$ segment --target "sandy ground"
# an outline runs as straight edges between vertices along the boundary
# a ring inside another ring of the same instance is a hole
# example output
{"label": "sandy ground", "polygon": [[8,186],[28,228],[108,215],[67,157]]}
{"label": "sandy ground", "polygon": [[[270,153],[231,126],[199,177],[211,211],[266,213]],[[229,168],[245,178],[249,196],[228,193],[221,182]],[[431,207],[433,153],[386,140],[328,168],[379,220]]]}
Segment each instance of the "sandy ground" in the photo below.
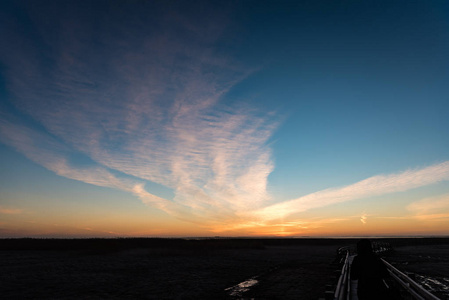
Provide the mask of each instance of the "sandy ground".
{"label": "sandy ground", "polygon": [[33,251],[0,251],[0,294],[2,299],[224,299],[229,298],[223,290],[256,275],[265,274],[259,288],[254,291],[259,299],[268,298],[298,299],[298,295],[305,295],[301,299],[318,299],[324,292],[323,279],[328,273],[328,266],[335,256],[336,246],[300,246],[268,246],[263,249],[253,249],[193,251],[170,249],[139,249],[123,251],[116,253],[96,254],[79,252]]}

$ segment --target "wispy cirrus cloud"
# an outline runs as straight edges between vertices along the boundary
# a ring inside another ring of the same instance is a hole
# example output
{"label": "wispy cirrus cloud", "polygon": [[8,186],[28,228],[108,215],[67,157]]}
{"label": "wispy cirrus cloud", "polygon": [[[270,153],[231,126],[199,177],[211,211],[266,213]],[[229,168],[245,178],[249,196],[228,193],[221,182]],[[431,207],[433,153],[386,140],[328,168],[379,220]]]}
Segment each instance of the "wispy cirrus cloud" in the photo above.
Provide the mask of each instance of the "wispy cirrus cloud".
{"label": "wispy cirrus cloud", "polygon": [[282,218],[295,213],[306,211],[310,209],[321,207],[348,201],[391,193],[405,191],[435,183],[449,180],[449,161],[444,162],[420,169],[413,169],[394,174],[374,176],[345,187],[328,189],[310,194],[296,199],[269,206],[256,211],[255,215],[263,219],[275,219]]}
{"label": "wispy cirrus cloud", "polygon": [[[367,197],[403,191],[449,179],[449,162],[389,175],[374,176],[348,186],[323,190],[292,200],[268,206],[273,200],[267,190],[267,180],[274,167],[269,141],[278,124],[276,114],[241,105],[230,104],[223,101],[228,92],[253,71],[218,53],[214,45],[226,30],[226,18],[214,11],[185,17],[183,10],[158,11],[159,7],[141,7],[153,3],[142,3],[132,8],[134,18],[124,19],[121,9],[110,8],[106,13],[84,18],[85,11],[68,3],[66,9],[29,11],[19,19],[9,16],[1,20],[9,26],[0,26],[0,32],[5,42],[0,45],[0,54],[8,97],[7,104],[0,107],[0,140],[16,149],[32,160],[61,176],[100,186],[118,189],[134,194],[144,203],[184,220],[212,225],[215,231],[221,230],[269,226],[280,228],[313,225],[298,221],[277,221],[282,218],[311,209]],[[149,181],[173,190],[174,198],[162,197],[158,191],[149,189]],[[82,164],[73,157],[87,158]],[[34,30],[24,30],[23,25]]]}
{"label": "wispy cirrus cloud", "polygon": [[360,219],[361,223],[365,225],[367,222],[368,215],[365,213],[363,213],[360,217]]}
{"label": "wispy cirrus cloud", "polygon": [[445,194],[437,196],[426,198],[421,200],[410,203],[406,208],[415,215],[412,217],[422,220],[440,220],[449,218],[449,194]]}
{"label": "wispy cirrus cloud", "polygon": [[[152,20],[143,14],[133,20],[123,20],[118,12],[110,12],[107,17],[98,16],[100,27],[94,19],[78,21],[83,12],[78,9],[60,16],[47,16],[31,11],[29,22],[37,29],[34,36],[20,34],[21,21],[11,19],[12,27],[2,29],[10,44],[0,47],[4,65],[9,66],[5,74],[11,108],[3,107],[0,128],[0,139],[32,160],[61,176],[100,186],[115,188],[133,193],[145,203],[183,219],[194,221],[200,218],[215,222],[237,218],[240,212],[263,205],[270,197],[267,191],[267,178],[273,168],[270,149],[267,143],[277,125],[276,116],[243,106],[227,105],[220,99],[235,85],[251,73],[250,69],[241,67],[229,58],[222,57],[214,51],[214,43],[227,25],[219,25],[206,14],[198,18],[184,18],[182,13],[164,12]],[[167,187],[174,191],[174,199],[163,199],[144,185],[150,181]],[[81,164],[72,158],[77,156],[88,157],[88,163]],[[48,19],[57,29],[50,31],[43,19]]]}
{"label": "wispy cirrus cloud", "polygon": [[14,215],[23,213],[23,209],[11,208],[0,206],[0,214]]}
{"label": "wispy cirrus cloud", "polygon": [[440,212],[445,210],[449,210],[449,194],[443,194],[445,195],[441,195],[434,197],[427,198],[417,201],[413,202],[406,207],[409,211],[422,214],[423,213],[431,213]]}

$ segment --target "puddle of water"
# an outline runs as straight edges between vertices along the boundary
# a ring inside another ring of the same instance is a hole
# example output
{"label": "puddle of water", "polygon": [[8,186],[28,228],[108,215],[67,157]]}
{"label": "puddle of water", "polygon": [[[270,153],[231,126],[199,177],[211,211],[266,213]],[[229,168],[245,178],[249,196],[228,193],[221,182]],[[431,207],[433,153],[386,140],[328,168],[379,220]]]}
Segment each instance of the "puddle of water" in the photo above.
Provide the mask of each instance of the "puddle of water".
{"label": "puddle of water", "polygon": [[416,278],[419,284],[420,284],[428,290],[432,292],[435,292],[442,293],[446,296],[449,296],[449,278],[441,277],[434,277],[424,276],[416,274]]}
{"label": "puddle of water", "polygon": [[236,285],[232,287],[224,289],[227,291],[228,295],[234,297],[238,297],[242,296],[242,294],[249,290],[251,290],[249,289],[257,284],[258,284],[258,280],[254,278],[251,278]]}

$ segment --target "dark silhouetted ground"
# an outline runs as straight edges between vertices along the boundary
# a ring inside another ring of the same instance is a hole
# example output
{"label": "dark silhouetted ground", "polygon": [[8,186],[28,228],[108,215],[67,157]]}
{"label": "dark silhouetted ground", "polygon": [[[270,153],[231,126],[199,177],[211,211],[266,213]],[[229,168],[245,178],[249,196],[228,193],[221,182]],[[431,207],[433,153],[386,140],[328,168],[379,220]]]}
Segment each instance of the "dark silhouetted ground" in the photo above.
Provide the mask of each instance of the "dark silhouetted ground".
{"label": "dark silhouetted ground", "polygon": [[[334,259],[339,246],[354,245],[357,240],[351,239],[232,239],[190,240],[172,239],[146,239],[30,240],[0,240],[0,299],[228,299],[225,289],[257,275],[259,283],[242,296],[260,299],[308,299],[315,300],[322,297],[332,271],[329,267]],[[396,242],[397,251],[389,257],[400,269],[404,266],[412,270],[416,265],[418,269],[428,269],[435,273],[437,269],[433,263],[444,267],[439,275],[446,275],[448,268],[447,244],[438,240],[432,243],[413,240],[408,241],[401,239]],[[416,255],[427,256],[429,248],[432,252],[433,261],[428,260],[429,265],[419,263]]]}

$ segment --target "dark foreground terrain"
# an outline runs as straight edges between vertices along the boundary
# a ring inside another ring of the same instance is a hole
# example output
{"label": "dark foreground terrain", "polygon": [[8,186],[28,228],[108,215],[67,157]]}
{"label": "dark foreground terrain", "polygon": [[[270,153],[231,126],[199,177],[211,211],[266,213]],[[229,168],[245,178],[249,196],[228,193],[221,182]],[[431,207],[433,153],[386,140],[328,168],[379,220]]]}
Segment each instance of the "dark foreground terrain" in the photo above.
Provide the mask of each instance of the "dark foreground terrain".
{"label": "dark foreground terrain", "polygon": [[392,255],[385,258],[398,269],[414,277],[414,280],[441,299],[449,299],[449,243],[444,244],[440,244],[426,245],[418,244],[396,247]]}
{"label": "dark foreground terrain", "polygon": [[[323,296],[325,286],[328,282],[332,272],[330,265],[335,258],[336,250],[342,246],[354,245],[357,241],[353,239],[221,239],[199,240],[164,239],[119,239],[105,240],[101,239],[79,240],[28,240],[0,240],[0,291],[1,299],[235,299],[241,297],[254,297],[258,299],[308,299],[315,300]],[[410,240],[401,239],[396,245],[398,250],[387,259],[394,261],[399,269],[402,265],[408,268],[419,263],[411,263],[416,248],[422,256],[429,250],[434,251],[436,264],[443,266],[437,276],[448,278],[448,240],[439,239],[423,243]],[[256,284],[248,290],[226,289],[249,280]],[[436,267],[427,264],[425,268],[436,272]]]}

